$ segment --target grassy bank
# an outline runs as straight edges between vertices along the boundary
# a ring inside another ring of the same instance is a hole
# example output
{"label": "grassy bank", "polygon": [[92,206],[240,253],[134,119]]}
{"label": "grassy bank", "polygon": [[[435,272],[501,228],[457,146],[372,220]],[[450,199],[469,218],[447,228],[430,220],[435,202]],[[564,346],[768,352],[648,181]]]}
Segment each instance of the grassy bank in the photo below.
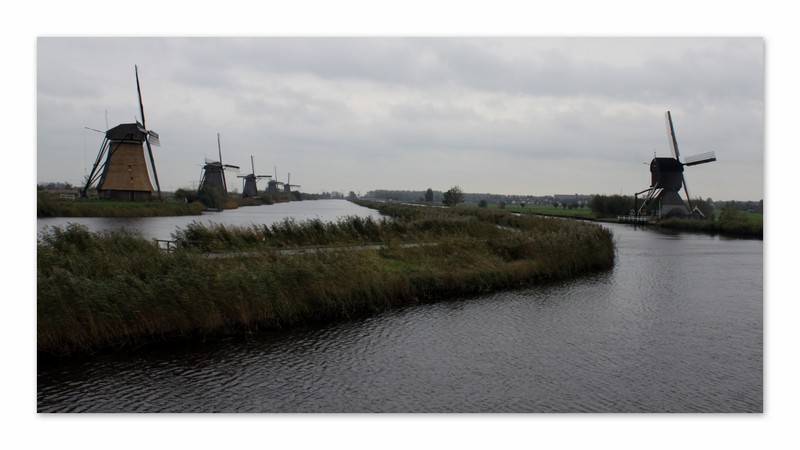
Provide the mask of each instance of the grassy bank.
{"label": "grassy bank", "polygon": [[[174,339],[189,339],[229,332],[243,332],[358,316],[392,307],[570,277],[613,266],[614,252],[611,232],[593,224],[512,215],[499,211],[429,208],[394,205],[374,205],[390,218],[382,220],[350,218],[331,223],[318,221],[298,222],[291,220],[269,226],[238,228],[193,224],[174,235],[183,245],[168,254],[138,235],[123,231],[92,233],[77,224],[47,232],[37,242],[37,343],[40,354],[60,355],[131,346]],[[325,247],[329,250],[295,253],[280,250],[301,247]],[[354,249],[352,245],[381,244],[381,249]]]}
{"label": "grassy bank", "polygon": [[[486,209],[499,209],[510,212],[524,214],[528,214],[552,216],[575,218],[593,219],[595,217],[591,209],[587,207],[577,208],[572,209],[550,205],[527,205],[523,206],[519,204],[507,204],[501,207],[497,204],[491,203],[487,205]],[[465,204],[468,207],[479,207],[477,203]]]}
{"label": "grassy bank", "polygon": [[665,219],[658,222],[657,225],[666,228],[693,231],[699,231],[730,236],[753,238],[763,239],[763,219],[759,217],[748,217],[744,212],[741,217],[733,219],[716,218],[715,220],[697,220],[673,218]]}
{"label": "grassy bank", "polygon": [[47,193],[38,193],[37,198],[37,217],[144,217],[167,216],[201,215],[203,207],[200,203],[190,203],[174,201],[124,202],[93,199],[79,199],[71,200],[58,198]]}
{"label": "grassy bank", "polygon": [[[706,220],[673,218],[663,219],[653,223],[651,225],[680,230],[704,232],[729,236],[753,238],[763,238],[763,214],[739,211],[734,208],[727,208],[720,211],[716,211],[713,216]],[[619,222],[618,217],[597,217],[590,208],[567,209],[550,205],[528,205],[524,206],[513,204],[500,208],[496,205],[489,205],[487,209],[501,210],[514,213],[550,216],[606,222]],[[465,208],[478,208],[478,204],[464,204]]]}

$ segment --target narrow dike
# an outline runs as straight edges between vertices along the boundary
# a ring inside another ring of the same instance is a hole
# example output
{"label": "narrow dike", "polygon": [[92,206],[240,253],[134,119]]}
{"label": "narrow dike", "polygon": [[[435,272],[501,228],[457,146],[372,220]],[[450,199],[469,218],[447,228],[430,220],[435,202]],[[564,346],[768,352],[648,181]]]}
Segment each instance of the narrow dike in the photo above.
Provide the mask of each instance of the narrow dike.
{"label": "narrow dike", "polygon": [[433,301],[573,277],[614,266],[614,246],[611,231],[592,223],[532,217],[518,217],[502,212],[370,204],[387,218],[378,220],[350,217],[331,224],[314,221],[300,223],[290,220],[269,227],[231,228],[194,225],[177,233],[176,241],[189,243],[167,254],[142,237],[124,231],[93,234],[77,224],[43,235],[37,245],[37,346],[40,355],[84,354],[106,349],[123,349],[145,344],[180,339],[197,339],[227,333],[240,333],[369,315],[393,307]]}

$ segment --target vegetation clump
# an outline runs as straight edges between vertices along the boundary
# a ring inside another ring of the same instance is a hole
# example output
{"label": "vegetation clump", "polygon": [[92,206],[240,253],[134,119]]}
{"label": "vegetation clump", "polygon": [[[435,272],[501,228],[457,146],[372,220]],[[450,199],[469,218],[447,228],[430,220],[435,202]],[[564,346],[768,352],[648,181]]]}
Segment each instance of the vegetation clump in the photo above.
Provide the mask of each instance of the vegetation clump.
{"label": "vegetation clump", "polygon": [[442,201],[444,205],[449,206],[454,206],[460,203],[464,203],[464,195],[462,191],[459,186],[454,186],[444,193]]}
{"label": "vegetation clump", "polygon": [[382,211],[384,219],[350,217],[334,222],[285,220],[272,226],[230,227],[193,224],[175,233],[178,248],[167,253],[139,235],[126,230],[93,233],[77,223],[44,232],[37,242],[37,345],[41,355],[59,355],[90,352],[106,348],[120,348],[173,339],[188,339],[229,332],[244,332],[359,316],[393,307],[571,277],[612,267],[615,256],[611,231],[592,223],[513,215],[502,211],[471,208],[431,208],[386,203],[368,205]]}
{"label": "vegetation clump", "polygon": [[714,215],[705,220],[673,218],[665,219],[658,222],[658,225],[667,228],[709,232],[712,233],[719,233],[730,236],[757,238],[763,238],[763,215],[740,211],[735,205],[727,205],[720,211],[718,215]]}

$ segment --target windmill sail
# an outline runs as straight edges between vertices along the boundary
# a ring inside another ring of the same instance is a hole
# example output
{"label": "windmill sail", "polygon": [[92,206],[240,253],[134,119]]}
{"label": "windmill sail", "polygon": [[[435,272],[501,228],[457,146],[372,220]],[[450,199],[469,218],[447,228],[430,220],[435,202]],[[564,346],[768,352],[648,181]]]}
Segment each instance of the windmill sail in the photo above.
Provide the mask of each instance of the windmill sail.
{"label": "windmill sail", "polygon": [[160,146],[160,141],[158,133],[154,132],[155,131],[148,130],[148,140],[152,145],[161,147]]}
{"label": "windmill sail", "polygon": [[716,161],[715,152],[712,151],[704,153],[687,157],[684,164],[686,166],[691,166]]}
{"label": "windmill sail", "polygon": [[676,159],[680,160],[680,157],[672,120],[670,111],[667,111],[666,114],[667,125],[667,129],[669,141],[670,146]]}
{"label": "windmill sail", "polygon": [[[145,139],[150,161],[150,166],[157,190],[159,199],[161,199],[161,195],[160,184],[158,178],[151,145],[151,136],[149,131],[147,130],[142,98],[138,74],[138,66],[135,65],[135,71],[139,103],[142,122],[142,130],[145,134]],[[160,142],[158,136],[155,132],[156,145],[160,146]]]}
{"label": "windmill sail", "polygon": [[224,170],[224,166],[222,161],[221,150],[220,135],[221,134],[217,133],[218,143],[219,161],[222,171],[223,192],[227,193],[227,188]]}

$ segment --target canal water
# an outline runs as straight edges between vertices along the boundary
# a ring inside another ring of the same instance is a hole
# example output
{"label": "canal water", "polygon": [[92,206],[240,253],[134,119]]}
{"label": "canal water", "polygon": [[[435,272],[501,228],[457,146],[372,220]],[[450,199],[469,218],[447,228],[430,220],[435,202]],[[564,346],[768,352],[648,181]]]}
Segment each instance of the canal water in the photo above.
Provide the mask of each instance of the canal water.
{"label": "canal water", "polygon": [[[691,233],[661,232],[653,229],[611,224],[618,251],[614,269],[572,281],[387,311],[367,318],[320,326],[160,347],[54,364],[38,365],[37,408],[39,412],[349,412],[763,412],[763,242]],[[341,202],[345,216],[361,208]]]}
{"label": "canal water", "polygon": [[147,238],[169,240],[176,230],[196,222],[208,225],[244,226],[279,223],[289,216],[299,221],[315,219],[331,221],[348,216],[352,216],[380,218],[381,216],[377,211],[362,207],[346,200],[316,200],[310,201],[279,203],[272,205],[251,206],[219,212],[205,212],[200,216],[156,217],[132,218],[73,217],[37,218],[37,225],[39,234],[50,227],[63,227],[70,223],[85,224],[90,231],[98,231],[123,228],[140,231]]}

